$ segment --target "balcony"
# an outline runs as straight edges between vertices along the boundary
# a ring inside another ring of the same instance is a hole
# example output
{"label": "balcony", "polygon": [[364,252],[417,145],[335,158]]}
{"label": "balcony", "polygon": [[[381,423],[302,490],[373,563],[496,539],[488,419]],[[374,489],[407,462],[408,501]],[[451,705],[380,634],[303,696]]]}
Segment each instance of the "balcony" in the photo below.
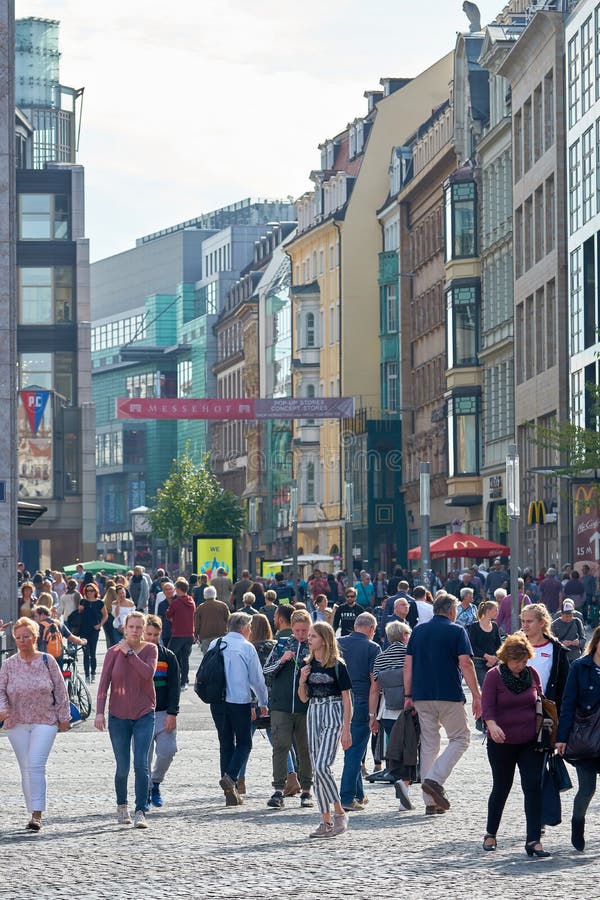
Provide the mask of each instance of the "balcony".
{"label": "balcony", "polygon": [[297,430],[297,436],[294,440],[294,445],[299,446],[310,444],[313,445],[318,445],[320,440],[320,424],[312,423],[310,424],[305,421],[299,423]]}
{"label": "balcony", "polygon": [[378,281],[380,285],[394,283],[397,281],[399,272],[398,259],[398,255],[397,251],[387,251],[379,253],[379,270]]}
{"label": "balcony", "polygon": [[320,348],[298,348],[296,351],[296,356],[292,361],[292,366],[295,368],[314,367],[318,367],[320,363]]}

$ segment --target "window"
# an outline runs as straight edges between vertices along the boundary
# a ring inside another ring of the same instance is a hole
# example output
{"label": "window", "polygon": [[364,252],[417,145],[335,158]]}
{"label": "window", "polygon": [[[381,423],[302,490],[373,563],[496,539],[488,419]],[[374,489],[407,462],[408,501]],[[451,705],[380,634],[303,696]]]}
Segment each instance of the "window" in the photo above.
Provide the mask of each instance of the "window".
{"label": "window", "polygon": [[58,266],[56,267],[22,267],[19,271],[19,324],[33,324],[37,325],[58,324],[72,321],[73,307],[73,267]]}
{"label": "window", "polygon": [[480,290],[479,281],[468,284],[461,284],[453,283],[447,291],[447,324],[446,328],[447,340],[447,360],[449,369],[462,366],[478,366],[479,336],[479,298]]}
{"label": "window", "polygon": [[555,117],[554,106],[554,83],[553,70],[552,70],[545,76],[544,83],[544,112],[545,134],[545,149],[548,150],[552,145],[554,141],[554,121]]}
{"label": "window", "polygon": [[533,140],[532,103],[530,98],[523,105],[523,171],[526,172],[530,169],[532,162]]}
{"label": "window", "polygon": [[590,108],[593,99],[594,77],[594,36],[593,31],[592,16],[590,15],[585,21],[581,27],[581,111],[583,116]]}
{"label": "window", "polygon": [[524,253],[524,270],[528,271],[531,267],[533,263],[533,204],[532,197],[525,199],[523,217],[524,239],[523,245]]}
{"label": "window", "polygon": [[60,352],[56,353],[20,353],[18,361],[18,375],[19,391],[35,385],[48,390],[54,390],[67,400],[68,405],[72,405],[75,392],[74,380],[75,376],[75,354],[70,352]]}
{"label": "window", "polygon": [[581,246],[571,252],[570,257],[570,295],[569,299],[570,315],[570,340],[571,354],[573,355],[580,352],[583,348],[583,306],[582,273]]}
{"label": "window", "polygon": [[523,207],[519,206],[515,211],[514,246],[514,254],[515,276],[516,279],[520,278],[523,273]]}
{"label": "window", "polygon": [[384,386],[383,409],[389,413],[399,411],[399,368],[397,362],[387,362],[384,367]]}
{"label": "window", "polygon": [[64,195],[38,194],[19,194],[19,240],[69,240],[69,232],[68,196]]}
{"label": "window", "polygon": [[572,234],[579,228],[580,220],[581,194],[580,146],[579,139],[569,149],[569,221],[570,233]]}
{"label": "window", "polygon": [[177,373],[178,384],[177,391],[177,396],[180,398],[185,398],[193,396],[192,385],[192,364],[190,360],[185,360],[178,362]]}
{"label": "window", "polygon": [[206,287],[206,311],[208,315],[216,315],[218,311],[218,281],[212,281]]}
{"label": "window", "polygon": [[569,127],[573,127],[576,123],[579,117],[579,64],[578,35],[575,35],[569,42],[567,56],[568,78],[568,111]]}
{"label": "window", "polygon": [[583,370],[577,370],[571,376],[571,420],[574,425],[581,428],[585,428],[583,374]]}
{"label": "window", "polygon": [[544,140],[543,109],[542,85],[541,82],[533,93],[533,153],[535,162],[540,158],[544,151]]}
{"label": "window", "polygon": [[448,420],[449,438],[448,442],[449,458],[449,476],[473,475],[479,473],[479,436],[478,432],[479,402],[479,397],[474,395],[460,396],[452,395],[448,402]]}
{"label": "window", "polygon": [[535,223],[534,227],[535,243],[535,262],[540,261],[544,253],[544,229],[543,200],[543,186],[541,186],[535,191],[534,200],[534,207]]}
{"label": "window", "polygon": [[386,285],[384,291],[385,291],[384,328],[385,333],[396,333],[398,330],[398,305],[396,285]]}
{"label": "window", "polygon": [[556,301],[556,288],[554,278],[546,284],[546,363],[548,369],[555,365],[556,345],[555,311]]}
{"label": "window", "polygon": [[476,187],[474,181],[448,185],[446,189],[446,261],[457,258],[465,258],[474,257],[477,252],[476,215]]}
{"label": "window", "polygon": [[600,5],[597,5],[595,11],[595,69],[596,91],[596,100],[600,99]]}
{"label": "window", "polygon": [[594,190],[593,180],[594,170],[594,154],[595,150],[594,133],[593,125],[583,134],[581,147],[582,149],[582,224],[584,224],[592,218],[593,212]]}
{"label": "window", "polygon": [[514,148],[514,179],[516,184],[520,180],[522,173],[522,141],[523,137],[522,132],[522,112],[519,110],[514,116],[513,134]]}
{"label": "window", "polygon": [[545,181],[545,228],[546,254],[555,248],[555,192],[554,177],[553,175]]}
{"label": "window", "polygon": [[600,212],[600,119],[596,119],[596,124],[596,198],[596,209]]}
{"label": "window", "polygon": [[306,470],[305,489],[306,493],[305,495],[307,504],[311,504],[316,502],[315,468],[315,462],[309,461],[306,466]]}
{"label": "window", "polygon": [[146,373],[127,376],[126,381],[126,395],[130,398],[153,398],[158,396],[157,391],[157,372]]}
{"label": "window", "polygon": [[310,312],[306,314],[306,337],[305,346],[308,348],[314,348],[316,344],[315,321],[315,317],[314,313]]}

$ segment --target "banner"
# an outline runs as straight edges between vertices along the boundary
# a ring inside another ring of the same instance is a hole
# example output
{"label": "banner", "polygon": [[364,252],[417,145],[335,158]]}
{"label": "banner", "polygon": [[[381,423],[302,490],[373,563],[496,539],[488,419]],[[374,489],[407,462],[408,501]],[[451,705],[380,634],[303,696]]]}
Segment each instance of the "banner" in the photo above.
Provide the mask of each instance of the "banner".
{"label": "banner", "polygon": [[309,419],[330,419],[351,418],[354,414],[354,398],[289,398],[267,399],[257,398],[239,399],[189,399],[131,398],[116,398],[116,417],[123,419],[165,419],[169,420],[186,419],[216,420]]}
{"label": "banner", "polygon": [[48,390],[23,390],[19,392],[27,415],[32,435],[36,436],[44,414],[50,393]]}
{"label": "banner", "polygon": [[193,571],[198,574],[206,574],[210,581],[217,572],[218,568],[224,568],[227,576],[233,581],[235,566],[235,547],[234,540],[231,536],[198,534],[192,538],[193,558]]}
{"label": "banner", "polygon": [[572,484],[573,514],[574,563],[581,576],[582,572],[581,565],[588,564],[592,573],[596,578],[600,572],[600,485],[597,481],[584,484]]}

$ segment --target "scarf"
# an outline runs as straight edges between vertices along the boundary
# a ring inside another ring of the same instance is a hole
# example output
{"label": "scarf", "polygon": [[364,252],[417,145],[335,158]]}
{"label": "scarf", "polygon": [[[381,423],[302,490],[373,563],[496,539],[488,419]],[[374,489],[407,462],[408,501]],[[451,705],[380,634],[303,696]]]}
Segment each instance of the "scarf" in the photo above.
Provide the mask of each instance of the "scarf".
{"label": "scarf", "polygon": [[528,689],[532,683],[531,670],[528,666],[517,676],[513,674],[506,664],[500,664],[499,668],[499,672],[506,687],[513,693],[518,694]]}

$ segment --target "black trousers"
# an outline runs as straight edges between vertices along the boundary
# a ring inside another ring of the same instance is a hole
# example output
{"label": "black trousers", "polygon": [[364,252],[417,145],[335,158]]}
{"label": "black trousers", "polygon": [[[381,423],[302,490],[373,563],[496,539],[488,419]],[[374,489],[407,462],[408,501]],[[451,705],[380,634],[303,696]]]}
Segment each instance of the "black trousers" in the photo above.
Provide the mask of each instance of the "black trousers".
{"label": "black trousers", "polygon": [[221,775],[228,774],[236,782],[241,769],[246,765],[252,748],[251,703],[243,704],[223,702],[210,704],[211,714],[217,730],[220,749],[220,763]]}
{"label": "black trousers", "polygon": [[182,686],[188,684],[189,678],[189,659],[193,643],[193,637],[171,637],[169,641],[168,647],[175,655],[179,663],[181,683]]}
{"label": "black trousers", "polygon": [[87,644],[83,647],[84,665],[85,677],[95,676],[96,670],[96,653],[99,636],[99,630],[93,628],[88,631],[83,632],[79,635],[87,640]]}
{"label": "black trousers", "polygon": [[543,762],[543,754],[534,749],[534,743],[520,744],[499,744],[488,738],[487,751],[493,778],[493,784],[488,803],[487,833],[496,836],[504,809],[512,787],[516,766],[519,770],[523,792],[526,821],[527,842],[540,842],[541,824],[542,796],[541,782]]}
{"label": "black trousers", "polygon": [[600,771],[600,760],[592,759],[579,761],[575,767],[577,772],[578,782],[578,790],[574,799],[573,812],[573,820],[584,820],[587,810],[596,790],[597,776]]}

